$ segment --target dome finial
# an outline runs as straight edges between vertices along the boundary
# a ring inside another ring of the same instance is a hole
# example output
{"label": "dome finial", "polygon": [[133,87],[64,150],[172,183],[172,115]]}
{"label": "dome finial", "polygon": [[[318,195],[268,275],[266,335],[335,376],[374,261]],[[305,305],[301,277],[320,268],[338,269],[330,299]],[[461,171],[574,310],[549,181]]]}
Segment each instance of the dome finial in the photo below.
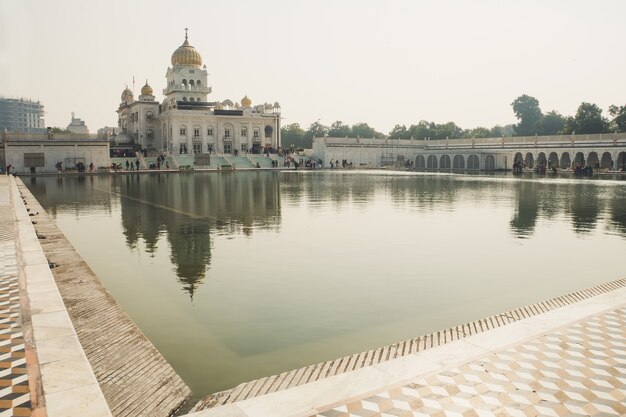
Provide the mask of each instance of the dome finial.
{"label": "dome finial", "polygon": [[185,41],[189,40],[188,39],[188,28],[185,28]]}

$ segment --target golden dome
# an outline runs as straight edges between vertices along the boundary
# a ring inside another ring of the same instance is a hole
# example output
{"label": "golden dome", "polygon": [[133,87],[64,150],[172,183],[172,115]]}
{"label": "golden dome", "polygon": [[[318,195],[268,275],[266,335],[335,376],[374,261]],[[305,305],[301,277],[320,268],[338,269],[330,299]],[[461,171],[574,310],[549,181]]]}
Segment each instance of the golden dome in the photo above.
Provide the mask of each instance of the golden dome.
{"label": "golden dome", "polygon": [[148,84],[147,80],[146,79],[146,84],[142,87],[141,91],[141,95],[153,95],[153,90]]}
{"label": "golden dome", "polygon": [[127,101],[129,98],[132,102],[133,96],[133,94],[131,90],[126,87],[124,91],[122,92],[121,99],[123,101]]}
{"label": "golden dome", "polygon": [[186,34],[184,43],[177,49],[176,49],[172,55],[171,60],[172,65],[179,65],[200,67],[202,64],[202,59],[200,55],[196,49],[188,43],[187,32]]}
{"label": "golden dome", "polygon": [[242,107],[247,108],[248,108],[251,106],[252,102],[250,98],[249,99],[247,95],[245,97],[241,99],[241,103]]}

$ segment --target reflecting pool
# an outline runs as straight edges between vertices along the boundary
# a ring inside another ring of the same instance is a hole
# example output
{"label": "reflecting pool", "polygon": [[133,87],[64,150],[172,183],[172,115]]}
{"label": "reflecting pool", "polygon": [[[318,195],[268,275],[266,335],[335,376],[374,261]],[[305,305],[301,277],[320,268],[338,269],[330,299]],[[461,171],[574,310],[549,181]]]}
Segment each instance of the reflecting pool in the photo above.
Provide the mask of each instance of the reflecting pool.
{"label": "reflecting pool", "polygon": [[596,179],[477,176],[356,171],[292,172],[133,174],[113,176],[23,178],[26,184],[112,294],[199,397],[246,381],[389,344],[607,281],[624,277],[626,246],[626,182]]}

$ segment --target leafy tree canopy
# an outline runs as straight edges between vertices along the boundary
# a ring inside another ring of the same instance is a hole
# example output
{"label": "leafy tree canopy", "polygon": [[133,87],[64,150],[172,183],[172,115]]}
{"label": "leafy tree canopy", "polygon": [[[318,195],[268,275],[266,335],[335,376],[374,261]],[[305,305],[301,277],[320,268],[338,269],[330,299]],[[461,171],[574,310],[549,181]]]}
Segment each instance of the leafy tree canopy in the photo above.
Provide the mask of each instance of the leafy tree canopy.
{"label": "leafy tree canopy", "polygon": [[552,111],[547,113],[542,117],[541,122],[541,134],[546,135],[555,135],[563,133],[567,120],[568,119],[555,111]]}
{"label": "leafy tree canopy", "polygon": [[511,104],[516,117],[520,121],[515,127],[515,132],[517,135],[524,136],[534,135],[540,133],[541,128],[540,121],[541,123],[542,113],[539,105],[539,101],[535,98],[525,94],[515,99]]}
{"label": "leafy tree canopy", "polygon": [[347,125],[340,121],[335,121],[331,126],[328,132],[328,135],[332,137],[347,137],[351,136],[352,132],[352,129]]}
{"label": "leafy tree canopy", "polygon": [[611,105],[609,108],[609,114],[614,117],[611,121],[612,125],[612,130],[616,130],[620,132],[626,132],[626,106],[621,106]]}
{"label": "leafy tree canopy", "polygon": [[602,110],[595,104],[583,102],[578,108],[575,116],[568,120],[568,126],[574,134],[587,134],[604,133],[609,132],[609,123],[607,119],[602,116]]}

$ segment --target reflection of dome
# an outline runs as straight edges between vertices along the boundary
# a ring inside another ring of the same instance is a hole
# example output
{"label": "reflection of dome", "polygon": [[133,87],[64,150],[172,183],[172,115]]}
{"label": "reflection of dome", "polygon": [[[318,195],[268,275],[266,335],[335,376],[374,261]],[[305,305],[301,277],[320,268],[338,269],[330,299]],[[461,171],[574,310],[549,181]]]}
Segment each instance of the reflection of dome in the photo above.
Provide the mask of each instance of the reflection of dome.
{"label": "reflection of dome", "polygon": [[133,97],[133,94],[131,90],[127,88],[122,92],[121,99],[123,101],[132,101]]}
{"label": "reflection of dome", "polygon": [[148,84],[148,83],[146,79],[146,84],[142,87],[141,92],[142,95],[153,95],[153,90]]}
{"label": "reflection of dome", "polygon": [[200,67],[202,64],[202,59],[198,51],[193,47],[189,44],[186,33],[184,43],[177,49],[176,49],[172,55],[171,60],[172,65],[179,65]]}
{"label": "reflection of dome", "polygon": [[247,108],[251,106],[252,102],[250,98],[249,99],[247,95],[245,97],[241,99],[241,103],[242,107]]}

